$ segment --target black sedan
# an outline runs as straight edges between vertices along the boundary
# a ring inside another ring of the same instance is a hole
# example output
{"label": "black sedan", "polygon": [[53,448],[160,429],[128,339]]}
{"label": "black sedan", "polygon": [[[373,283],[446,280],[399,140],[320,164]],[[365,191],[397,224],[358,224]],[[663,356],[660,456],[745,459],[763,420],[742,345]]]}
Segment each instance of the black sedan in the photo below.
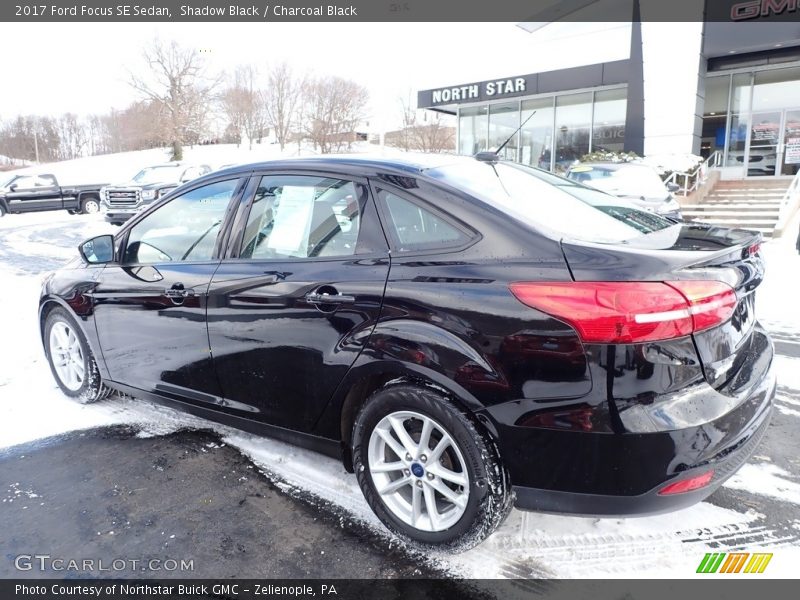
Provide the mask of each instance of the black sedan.
{"label": "black sedan", "polygon": [[421,546],[465,549],[491,534],[512,508],[587,515],[640,515],[676,510],[706,498],[750,456],[768,426],[775,389],[772,342],[754,318],[754,292],[764,276],[759,234],[695,224],[678,224],[573,181],[483,154],[476,158],[431,156],[407,158],[325,157],[281,161],[231,168],[191,181],[126,224],[116,236],[99,236],[80,245],[81,258],[46,278],[40,301],[41,336],[56,381],[65,394],[88,403],[114,390],[181,406],[190,412],[337,456],[357,478],[369,504],[389,529]]}

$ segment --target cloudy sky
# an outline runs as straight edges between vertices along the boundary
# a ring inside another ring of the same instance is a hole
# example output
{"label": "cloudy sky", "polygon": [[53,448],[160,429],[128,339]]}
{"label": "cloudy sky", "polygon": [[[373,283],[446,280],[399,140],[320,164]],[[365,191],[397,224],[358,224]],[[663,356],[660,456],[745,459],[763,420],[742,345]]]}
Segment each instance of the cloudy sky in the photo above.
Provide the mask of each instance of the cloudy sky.
{"label": "cloudy sky", "polygon": [[137,98],[128,83],[129,72],[141,69],[141,48],[156,36],[204,51],[212,70],[230,72],[239,63],[263,65],[286,60],[299,71],[336,75],[357,80],[371,92],[370,114],[374,125],[394,126],[399,110],[399,98],[417,90],[628,57],[628,24],[552,24],[532,34],[510,23],[249,23],[76,23],[0,23],[0,56],[4,57],[0,69],[4,83],[0,101],[0,120],[19,114],[95,113],[125,106]]}

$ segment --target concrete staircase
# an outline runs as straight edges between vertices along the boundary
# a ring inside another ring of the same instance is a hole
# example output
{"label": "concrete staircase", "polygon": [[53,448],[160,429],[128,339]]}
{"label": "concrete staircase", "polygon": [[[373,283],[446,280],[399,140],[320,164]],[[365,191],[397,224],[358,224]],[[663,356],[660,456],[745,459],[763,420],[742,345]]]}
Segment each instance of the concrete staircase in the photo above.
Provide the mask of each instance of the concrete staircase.
{"label": "concrete staircase", "polygon": [[779,215],[781,201],[792,180],[769,179],[765,177],[739,180],[719,180],[709,194],[699,204],[682,204],[682,212],[686,220],[703,222],[728,227],[760,231],[765,238],[772,237]]}

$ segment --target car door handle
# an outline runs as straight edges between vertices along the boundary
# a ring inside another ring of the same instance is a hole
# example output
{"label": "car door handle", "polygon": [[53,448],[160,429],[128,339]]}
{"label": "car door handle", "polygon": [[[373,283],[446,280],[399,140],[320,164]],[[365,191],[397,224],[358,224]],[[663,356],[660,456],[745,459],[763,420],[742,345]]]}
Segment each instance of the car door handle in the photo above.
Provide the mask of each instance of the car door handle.
{"label": "car door handle", "polygon": [[183,284],[175,284],[171,288],[164,290],[164,295],[171,298],[184,298],[188,297],[195,296],[195,291],[192,289],[184,289]]}
{"label": "car door handle", "polygon": [[305,300],[311,304],[350,304],[355,303],[355,297],[353,296],[338,294],[333,294],[312,292],[305,295]]}

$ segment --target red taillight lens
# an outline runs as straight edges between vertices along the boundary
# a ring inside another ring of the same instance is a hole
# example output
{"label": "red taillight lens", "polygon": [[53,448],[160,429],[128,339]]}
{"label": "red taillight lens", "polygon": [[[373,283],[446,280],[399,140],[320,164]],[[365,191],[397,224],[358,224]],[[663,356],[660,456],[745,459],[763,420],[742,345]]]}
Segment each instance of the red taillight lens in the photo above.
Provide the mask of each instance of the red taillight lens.
{"label": "red taillight lens", "polygon": [[562,320],[574,327],[583,341],[599,343],[636,343],[681,337],[723,322],[732,315],[736,300],[734,291],[724,283],[713,281],[675,282],[535,282],[510,284],[510,289],[516,298],[525,304]]}
{"label": "red taillight lens", "polygon": [[657,495],[671,495],[689,492],[705,487],[712,481],[715,472],[712,470],[700,475],[687,479],[675,482],[666,486],[659,491]]}
{"label": "red taillight lens", "polygon": [[732,288],[724,283],[717,281],[685,280],[687,281],[672,281],[667,284],[677,289],[686,297],[693,320],[694,331],[701,331],[715,326],[724,322],[731,317],[735,309],[737,302],[736,294]]}

